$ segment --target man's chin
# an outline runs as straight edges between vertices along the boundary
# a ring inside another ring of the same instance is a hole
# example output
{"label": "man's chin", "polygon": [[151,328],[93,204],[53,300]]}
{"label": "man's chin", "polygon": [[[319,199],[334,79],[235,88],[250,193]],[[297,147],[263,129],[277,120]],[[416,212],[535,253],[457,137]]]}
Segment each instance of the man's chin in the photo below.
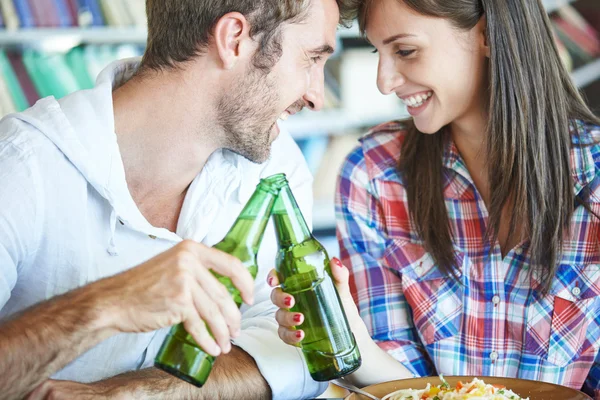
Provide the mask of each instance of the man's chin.
{"label": "man's chin", "polygon": [[247,160],[253,163],[258,164],[262,164],[270,159],[271,154],[269,145],[269,149],[264,152],[254,152],[238,151],[233,149],[229,149],[233,152],[241,156]]}

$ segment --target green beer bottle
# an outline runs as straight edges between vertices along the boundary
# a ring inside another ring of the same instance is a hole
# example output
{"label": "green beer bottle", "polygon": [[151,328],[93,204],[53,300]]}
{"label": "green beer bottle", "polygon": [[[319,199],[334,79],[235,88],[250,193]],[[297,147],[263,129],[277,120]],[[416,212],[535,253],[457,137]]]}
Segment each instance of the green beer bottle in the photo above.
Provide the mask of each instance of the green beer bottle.
{"label": "green beer bottle", "polygon": [[[282,183],[285,177],[282,173],[261,180],[252,196],[223,240],[213,246],[213,247],[239,258],[255,279],[258,270],[256,258],[263,235],[271,214],[272,209]],[[162,345],[155,359],[155,366],[173,375],[198,387],[202,387],[210,374],[215,358],[203,351],[186,331],[182,323],[172,328]],[[230,279],[213,272],[218,279],[229,291],[238,307],[243,303],[239,291],[235,288]]]}
{"label": "green beer bottle", "polygon": [[304,314],[304,320],[300,328],[305,332],[305,337],[300,344],[312,378],[317,381],[327,381],[341,377],[358,369],[361,364],[361,357],[331,275],[330,260],[323,246],[312,236],[286,180],[273,207],[273,218],[280,249],[277,256],[276,268],[283,291],[294,296],[296,305],[290,310]]}

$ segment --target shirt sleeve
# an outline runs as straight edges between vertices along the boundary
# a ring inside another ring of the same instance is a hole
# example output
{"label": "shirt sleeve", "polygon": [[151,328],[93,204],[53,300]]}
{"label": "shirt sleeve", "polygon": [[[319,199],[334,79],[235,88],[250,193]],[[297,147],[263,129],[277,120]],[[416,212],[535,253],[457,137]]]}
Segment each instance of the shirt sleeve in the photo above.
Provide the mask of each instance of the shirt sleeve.
{"label": "shirt sleeve", "polygon": [[[6,316],[7,312],[3,310],[11,298],[11,294],[17,282],[18,270],[22,265],[33,253],[37,247],[36,242],[39,238],[40,233],[39,222],[41,194],[36,192],[39,188],[39,175],[31,157],[27,157],[18,147],[0,137],[0,316]],[[0,123],[0,132],[7,129],[7,121]]]}
{"label": "shirt sleeve", "polygon": [[406,367],[416,376],[430,376],[434,370],[418,337],[412,318],[411,310],[402,291],[401,278],[398,272],[385,263],[384,257],[386,242],[383,210],[372,189],[362,149],[360,147],[351,153],[342,168],[336,194],[337,231],[342,262],[350,269],[350,288],[361,315],[373,339],[378,345]]}
{"label": "shirt sleeve", "polygon": [[589,372],[586,380],[584,383],[582,390],[589,395],[595,400],[600,400],[600,353],[598,353],[591,368]]}
{"label": "shirt sleeve", "polygon": [[[270,386],[274,400],[315,398],[327,389],[327,382],[317,382],[312,379],[302,353],[298,348],[286,344],[278,336],[278,325],[274,317],[277,309],[270,300],[271,290],[266,281],[266,275],[273,268],[278,247],[273,226],[270,223],[264,236],[258,256],[259,273],[256,279],[255,290],[255,304],[250,307],[243,306],[242,333],[233,342],[253,357],[261,373]],[[285,172],[295,197],[307,222],[310,227],[312,218],[312,177],[300,150],[288,133],[283,130],[274,145],[270,166],[262,173],[266,176],[274,173]]]}

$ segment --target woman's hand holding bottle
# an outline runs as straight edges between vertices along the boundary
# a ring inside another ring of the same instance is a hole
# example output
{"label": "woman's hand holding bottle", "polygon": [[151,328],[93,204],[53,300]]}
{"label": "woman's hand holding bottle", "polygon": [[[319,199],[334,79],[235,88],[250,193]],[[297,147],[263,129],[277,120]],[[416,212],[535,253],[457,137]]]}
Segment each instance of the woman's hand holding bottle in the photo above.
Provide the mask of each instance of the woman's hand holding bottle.
{"label": "woman's hand holding bottle", "polygon": [[[331,272],[351,329],[355,337],[356,342],[362,356],[362,365],[357,371],[343,378],[356,386],[362,387],[391,380],[412,378],[413,374],[400,362],[381,349],[371,337],[366,326],[361,318],[350,291],[349,282],[349,270],[336,258],[331,258]],[[279,325],[278,335],[285,343],[296,346],[304,339],[304,334],[301,328],[304,317],[302,314],[289,311],[295,304],[293,296],[284,292],[278,287],[280,283],[275,270],[271,270],[267,278],[269,286],[274,287],[271,297],[272,301],[279,309],[276,313],[276,319]]]}
{"label": "woman's hand holding bottle", "polygon": [[[304,333],[301,328],[304,317],[301,313],[296,313],[288,310],[295,305],[295,300],[293,296],[284,292],[278,287],[280,283],[275,270],[272,270],[269,274],[267,279],[270,286],[275,288],[272,293],[271,300],[279,309],[276,314],[276,319],[279,325],[278,333],[281,339],[286,343],[292,345],[296,345],[301,342],[304,337]],[[358,310],[350,292],[349,283],[349,270],[336,258],[331,258],[331,270],[338,293],[351,329],[354,334],[358,344],[363,340],[372,341],[364,323],[360,317]]]}

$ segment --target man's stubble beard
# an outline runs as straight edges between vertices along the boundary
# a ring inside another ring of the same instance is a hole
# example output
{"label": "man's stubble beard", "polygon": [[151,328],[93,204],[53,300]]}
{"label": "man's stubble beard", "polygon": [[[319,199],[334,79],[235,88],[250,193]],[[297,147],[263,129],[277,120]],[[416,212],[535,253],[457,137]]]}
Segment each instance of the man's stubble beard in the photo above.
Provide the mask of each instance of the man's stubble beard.
{"label": "man's stubble beard", "polygon": [[279,96],[274,81],[270,75],[252,68],[249,73],[233,85],[234,90],[225,93],[218,102],[217,113],[217,121],[224,133],[225,141],[224,147],[255,163],[264,163],[270,156],[272,128],[278,116],[276,107],[279,103]]}

